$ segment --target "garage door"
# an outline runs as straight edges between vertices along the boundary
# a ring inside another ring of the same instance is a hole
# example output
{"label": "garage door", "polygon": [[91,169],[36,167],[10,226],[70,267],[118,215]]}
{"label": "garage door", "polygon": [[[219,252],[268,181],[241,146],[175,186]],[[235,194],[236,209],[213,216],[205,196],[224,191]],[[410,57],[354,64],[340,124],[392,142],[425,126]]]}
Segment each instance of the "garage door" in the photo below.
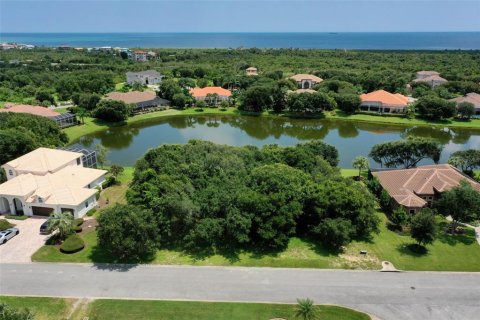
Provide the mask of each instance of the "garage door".
{"label": "garage door", "polygon": [[32,209],[33,215],[42,216],[49,216],[52,212],[53,214],[54,209],[50,208],[41,207],[37,207],[33,206]]}

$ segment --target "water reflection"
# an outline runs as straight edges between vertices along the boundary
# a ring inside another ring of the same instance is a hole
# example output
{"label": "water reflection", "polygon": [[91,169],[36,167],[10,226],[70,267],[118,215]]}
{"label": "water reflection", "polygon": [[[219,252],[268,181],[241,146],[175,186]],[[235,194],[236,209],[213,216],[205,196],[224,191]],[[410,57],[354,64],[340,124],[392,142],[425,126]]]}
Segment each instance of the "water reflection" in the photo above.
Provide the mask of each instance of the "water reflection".
{"label": "water reflection", "polygon": [[165,143],[185,143],[191,139],[202,139],[224,144],[235,145],[243,145],[250,144],[260,146],[267,144],[292,145],[303,141],[319,139],[336,146],[340,154],[340,166],[345,167],[351,167],[351,162],[356,155],[368,155],[372,146],[378,143],[414,136],[434,138],[446,147],[442,155],[442,161],[446,161],[452,152],[480,146],[480,131],[453,129],[445,129],[434,127],[414,127],[408,128],[391,125],[362,123],[327,119],[293,119],[273,117],[233,116],[201,116],[178,116],[153,120],[139,124],[134,124],[122,127],[114,127],[104,131],[85,136],[76,143],[85,147],[92,148],[99,143],[110,150],[107,157],[109,161],[123,165],[132,165],[149,149]]}

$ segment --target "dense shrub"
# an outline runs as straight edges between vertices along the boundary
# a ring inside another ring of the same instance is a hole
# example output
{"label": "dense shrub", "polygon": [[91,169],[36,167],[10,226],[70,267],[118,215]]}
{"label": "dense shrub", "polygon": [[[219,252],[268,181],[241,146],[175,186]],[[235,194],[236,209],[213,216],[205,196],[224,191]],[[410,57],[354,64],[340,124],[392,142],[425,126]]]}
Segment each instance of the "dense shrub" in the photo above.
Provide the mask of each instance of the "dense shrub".
{"label": "dense shrub", "polygon": [[25,308],[21,310],[13,308],[8,305],[4,303],[0,303],[0,319],[3,320],[33,320],[35,319],[34,315],[29,309]]}
{"label": "dense shrub", "polygon": [[97,118],[110,122],[118,122],[123,121],[127,119],[131,112],[131,107],[123,102],[114,100],[103,100],[98,103],[97,107],[93,110],[92,115]]}
{"label": "dense shrub", "polygon": [[76,234],[70,234],[65,240],[60,247],[60,251],[64,253],[70,254],[73,253],[80,251],[85,247],[85,244],[82,238]]}

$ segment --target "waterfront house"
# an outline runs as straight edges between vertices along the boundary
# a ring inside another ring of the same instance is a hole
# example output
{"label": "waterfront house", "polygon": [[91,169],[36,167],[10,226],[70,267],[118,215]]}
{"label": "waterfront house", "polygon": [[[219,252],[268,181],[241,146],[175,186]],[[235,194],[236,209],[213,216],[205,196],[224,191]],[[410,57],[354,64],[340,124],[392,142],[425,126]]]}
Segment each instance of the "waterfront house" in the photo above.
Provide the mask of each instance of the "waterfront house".
{"label": "waterfront house", "polygon": [[148,53],[144,51],[136,50],[138,51],[134,51],[133,58],[136,61],[142,62],[146,62],[147,61],[147,57]]}
{"label": "waterfront house", "polygon": [[315,85],[323,81],[323,79],[314,75],[306,74],[298,74],[291,77],[290,78],[296,81],[299,88],[302,89],[310,89]]}
{"label": "waterfront house", "polygon": [[254,67],[250,67],[246,69],[246,75],[249,76],[257,76],[258,74],[258,69]]}
{"label": "waterfront house", "polygon": [[412,81],[415,82],[421,82],[429,84],[432,88],[439,86],[448,82],[449,81],[441,77],[439,73],[435,71],[420,71],[416,73],[416,79]]}
{"label": "waterfront house", "polygon": [[128,85],[132,85],[136,82],[140,83],[143,85],[155,85],[160,84],[164,76],[160,74],[160,73],[154,70],[146,70],[148,71],[132,72],[128,72],[126,73],[127,81]]}
{"label": "waterfront house", "polygon": [[77,120],[74,114],[68,112],[64,113],[59,113],[52,110],[46,107],[38,106],[27,105],[17,104],[6,104],[4,109],[0,109],[0,112],[6,112],[21,113],[30,114],[38,116],[46,117],[56,122],[59,126],[61,128],[72,126],[77,124]]}
{"label": "waterfront house", "polygon": [[170,101],[161,98],[157,96],[155,92],[151,91],[142,91],[144,92],[136,91],[131,91],[129,92],[112,92],[107,94],[105,98],[111,100],[123,101],[124,103],[134,105],[134,108],[141,110],[148,108],[152,108],[162,106],[166,106],[170,105]]}
{"label": "waterfront house", "polygon": [[203,88],[194,88],[190,90],[190,93],[194,99],[198,101],[203,100],[208,104],[215,105],[223,101],[229,101],[232,94],[230,91],[221,87],[207,87]]}
{"label": "waterfront house", "polygon": [[384,90],[378,90],[373,92],[360,95],[361,102],[360,109],[364,111],[370,111],[384,113],[401,113],[405,112],[405,110],[409,103],[409,98],[397,93],[393,94]]}
{"label": "waterfront house", "polygon": [[81,217],[97,205],[96,194],[102,187],[107,171],[83,167],[82,153],[54,149],[39,148],[7,163],[2,166],[6,173],[7,181],[0,185],[0,213],[33,216],[48,216],[54,212],[69,212],[76,218]]}
{"label": "waterfront house", "polygon": [[429,165],[408,169],[400,169],[384,170],[372,172],[372,175],[378,179],[381,185],[395,201],[398,205],[402,206],[410,213],[415,213],[424,207],[430,205],[444,192],[459,185],[462,180],[471,184],[473,188],[480,192],[480,184],[464,174],[456,168],[448,164],[441,164],[437,165]]}
{"label": "waterfront house", "polygon": [[467,102],[473,104],[475,109],[475,117],[480,117],[480,94],[472,92],[473,93],[469,93],[462,97],[459,97],[449,100],[455,102],[458,104],[463,102]]}

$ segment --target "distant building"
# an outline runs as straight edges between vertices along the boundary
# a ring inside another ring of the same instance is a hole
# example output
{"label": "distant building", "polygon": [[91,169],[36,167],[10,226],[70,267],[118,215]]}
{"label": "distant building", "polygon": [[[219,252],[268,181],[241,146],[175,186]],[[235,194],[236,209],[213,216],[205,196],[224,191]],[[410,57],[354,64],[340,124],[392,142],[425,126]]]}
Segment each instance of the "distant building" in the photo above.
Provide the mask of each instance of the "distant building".
{"label": "distant building", "polygon": [[323,79],[314,75],[306,74],[298,74],[291,77],[290,78],[296,81],[300,89],[310,89],[315,85],[323,81]]}
{"label": "distant building", "polygon": [[147,60],[147,52],[143,51],[134,51],[133,58],[136,61],[142,62],[146,62]]}
{"label": "distant building", "polygon": [[148,51],[147,54],[147,59],[156,59],[157,55],[156,53],[152,51]]}
{"label": "distant building", "polygon": [[258,74],[258,69],[254,67],[250,67],[246,69],[246,75],[249,76],[257,76]]}
{"label": "distant building", "polygon": [[143,85],[154,85],[159,84],[164,76],[162,75],[158,72],[154,70],[146,70],[148,71],[134,72],[128,72],[126,73],[127,81],[128,84],[132,85],[136,82],[140,83]]}
{"label": "distant building", "polygon": [[2,50],[6,50],[15,49],[16,47],[16,45],[12,43],[1,43],[0,45],[0,49]]}
{"label": "distant building", "polygon": [[141,91],[131,91],[126,93],[122,92],[111,92],[106,95],[106,99],[113,100],[122,101],[127,104],[131,104],[135,105],[135,108],[143,110],[144,109],[170,105],[170,101],[161,98],[156,95],[155,92],[149,91],[139,92]]}
{"label": "distant building", "polygon": [[429,84],[432,88],[439,86],[448,82],[449,81],[441,77],[439,73],[435,71],[420,71],[416,73],[416,79],[412,81],[417,83],[421,82]]}
{"label": "distant building", "polygon": [[190,95],[198,101],[202,100],[209,104],[213,104],[215,105],[223,101],[229,101],[232,94],[230,91],[221,87],[207,87],[203,88],[194,88],[190,90]]}
{"label": "distant building", "polygon": [[0,109],[0,112],[6,112],[21,113],[30,114],[38,116],[46,117],[56,122],[59,126],[61,128],[72,126],[77,124],[77,120],[75,115],[69,112],[63,113],[59,113],[42,106],[23,105],[17,104],[7,104],[4,109]]}
{"label": "distant building", "polygon": [[70,46],[66,45],[60,45],[62,46],[58,46],[57,49],[58,50],[62,51],[66,51],[73,50],[74,48]]}
{"label": "distant building", "polygon": [[408,105],[410,101],[408,97],[402,95],[397,93],[393,94],[388,92],[384,90],[378,90],[373,92],[365,94],[360,95],[361,102],[360,109],[364,111],[370,111],[384,113],[403,113]]}
{"label": "distant building", "polygon": [[421,166],[417,168],[405,169],[379,170],[381,171],[372,172],[373,176],[377,178],[382,186],[395,201],[398,205],[402,206],[410,213],[416,213],[424,207],[432,204],[444,192],[459,185],[462,180],[466,181],[475,189],[480,192],[480,184],[464,174],[454,167],[448,164],[441,164],[439,165],[433,165]]}
{"label": "distant building", "polygon": [[473,93],[469,93],[462,97],[458,97],[450,100],[455,102],[458,104],[463,102],[467,102],[473,104],[475,109],[475,117],[480,117],[480,94],[471,92]]}

